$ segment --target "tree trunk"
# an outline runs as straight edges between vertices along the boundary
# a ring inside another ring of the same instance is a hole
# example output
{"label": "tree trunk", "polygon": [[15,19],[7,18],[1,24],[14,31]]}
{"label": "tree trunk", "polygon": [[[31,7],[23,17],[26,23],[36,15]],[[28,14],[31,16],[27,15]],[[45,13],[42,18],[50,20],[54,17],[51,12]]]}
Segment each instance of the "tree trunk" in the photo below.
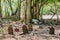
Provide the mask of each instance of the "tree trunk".
{"label": "tree trunk", "polygon": [[35,13],[36,15],[35,10],[35,0],[33,0],[33,18],[34,20],[36,18]]}
{"label": "tree trunk", "polygon": [[38,5],[39,5],[37,1],[38,0],[33,0],[32,3],[33,1],[32,5],[33,4],[32,8],[33,14],[32,12],[33,16],[33,19],[39,19],[38,9]]}
{"label": "tree trunk", "polygon": [[26,12],[27,18],[26,22],[29,23],[30,23],[31,19],[31,0],[26,0]]}
{"label": "tree trunk", "polygon": [[35,18],[38,19],[38,15],[39,17],[38,12],[38,2],[35,0],[34,9]]}
{"label": "tree trunk", "polygon": [[33,20],[34,16],[33,17],[34,14],[34,8],[33,3],[34,5],[34,0],[31,0],[31,17]]}
{"label": "tree trunk", "polygon": [[18,0],[18,10],[19,20],[20,20],[21,8],[21,0]]}
{"label": "tree trunk", "polygon": [[[26,22],[26,0],[24,0],[21,4],[21,12],[20,17],[21,21]],[[21,1],[22,1],[23,0],[21,0]]]}

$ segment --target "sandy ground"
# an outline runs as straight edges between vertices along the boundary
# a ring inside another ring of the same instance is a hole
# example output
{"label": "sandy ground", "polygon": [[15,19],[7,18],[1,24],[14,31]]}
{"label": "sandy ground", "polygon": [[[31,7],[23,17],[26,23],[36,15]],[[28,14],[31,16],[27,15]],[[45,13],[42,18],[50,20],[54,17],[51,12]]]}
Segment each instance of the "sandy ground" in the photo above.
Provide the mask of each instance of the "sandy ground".
{"label": "sandy ground", "polygon": [[[8,25],[10,24],[6,23],[3,23],[3,27],[0,27],[0,40],[60,40],[60,34],[59,36],[60,32],[60,28],[59,25],[54,25],[55,27],[55,34],[57,35],[50,35],[49,33],[49,29],[47,28],[51,26],[41,25],[43,28],[42,29],[38,27],[40,26],[38,25],[33,25],[33,30],[30,34],[20,35],[22,33],[22,29],[21,28],[23,24],[20,24],[20,22],[15,23],[17,22],[11,22],[13,23],[9,23],[13,26],[13,29],[17,28],[15,27],[19,28],[20,31],[19,32],[15,32],[14,30],[14,35],[9,35],[8,32],[7,28],[8,30]],[[36,31],[35,32],[35,30],[36,30]]]}
{"label": "sandy ground", "polygon": [[4,38],[0,38],[0,40],[60,40],[60,37],[58,36],[53,35],[41,34],[35,35],[37,34],[33,35],[31,35],[25,34],[27,35],[23,35],[13,36],[13,38],[10,34],[10,37],[8,34],[8,37]]}

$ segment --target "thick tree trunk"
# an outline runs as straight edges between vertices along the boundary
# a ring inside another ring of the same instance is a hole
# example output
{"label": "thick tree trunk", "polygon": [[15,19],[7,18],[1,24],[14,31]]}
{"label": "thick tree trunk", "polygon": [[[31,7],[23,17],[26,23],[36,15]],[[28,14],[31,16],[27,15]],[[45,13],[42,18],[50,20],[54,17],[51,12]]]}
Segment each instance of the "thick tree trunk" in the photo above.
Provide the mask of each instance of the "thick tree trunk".
{"label": "thick tree trunk", "polygon": [[21,8],[21,0],[18,0],[18,12],[19,20],[20,20]]}
{"label": "thick tree trunk", "polygon": [[34,14],[33,9],[33,0],[31,0],[31,19],[33,19],[33,12]]}
{"label": "thick tree trunk", "polygon": [[39,19],[38,7],[39,4],[38,3],[36,0],[33,0],[33,18],[35,19]]}
{"label": "thick tree trunk", "polygon": [[36,19],[39,19],[39,15],[38,11],[39,7],[38,9],[39,4],[40,3],[36,1],[38,0],[34,1],[36,2]]}
{"label": "thick tree trunk", "polygon": [[31,19],[31,0],[26,0],[26,12],[27,18],[26,22],[29,23],[30,23]]}
{"label": "thick tree trunk", "polygon": [[35,10],[35,0],[33,0],[33,18],[34,20],[36,18],[35,13],[36,15]]}
{"label": "thick tree trunk", "polygon": [[[21,4],[21,12],[20,17],[21,21],[26,22],[26,0],[24,0]],[[21,0],[21,1],[22,1],[23,0]]]}

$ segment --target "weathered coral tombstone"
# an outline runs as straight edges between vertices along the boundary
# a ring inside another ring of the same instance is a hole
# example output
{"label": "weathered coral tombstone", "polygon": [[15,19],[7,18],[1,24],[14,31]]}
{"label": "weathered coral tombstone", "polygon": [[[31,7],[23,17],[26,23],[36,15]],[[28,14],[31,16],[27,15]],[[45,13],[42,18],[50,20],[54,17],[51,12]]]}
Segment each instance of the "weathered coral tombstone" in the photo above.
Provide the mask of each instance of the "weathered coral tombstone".
{"label": "weathered coral tombstone", "polygon": [[9,25],[8,30],[8,34],[13,34],[13,29],[11,25]]}
{"label": "weathered coral tombstone", "polygon": [[28,32],[27,26],[25,25],[23,25],[22,28],[23,34],[27,34]]}
{"label": "weathered coral tombstone", "polygon": [[55,34],[55,30],[52,26],[50,29],[49,27],[49,34],[54,35]]}
{"label": "weathered coral tombstone", "polygon": [[29,22],[28,27],[28,31],[33,31],[32,23],[31,25]]}

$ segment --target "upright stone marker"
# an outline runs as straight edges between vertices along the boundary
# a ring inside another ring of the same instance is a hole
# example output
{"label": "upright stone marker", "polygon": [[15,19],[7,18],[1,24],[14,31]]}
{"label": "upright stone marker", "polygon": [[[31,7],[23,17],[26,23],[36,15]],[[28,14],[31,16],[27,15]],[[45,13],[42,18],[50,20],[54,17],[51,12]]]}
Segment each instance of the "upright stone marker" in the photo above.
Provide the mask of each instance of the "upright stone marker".
{"label": "upright stone marker", "polygon": [[50,29],[49,27],[49,34],[54,35],[55,34],[55,30],[52,26]]}
{"label": "upright stone marker", "polygon": [[13,29],[11,25],[9,25],[8,30],[8,34],[13,34]]}
{"label": "upright stone marker", "polygon": [[28,32],[28,30],[26,25],[24,25],[22,26],[23,34],[29,33]]}

